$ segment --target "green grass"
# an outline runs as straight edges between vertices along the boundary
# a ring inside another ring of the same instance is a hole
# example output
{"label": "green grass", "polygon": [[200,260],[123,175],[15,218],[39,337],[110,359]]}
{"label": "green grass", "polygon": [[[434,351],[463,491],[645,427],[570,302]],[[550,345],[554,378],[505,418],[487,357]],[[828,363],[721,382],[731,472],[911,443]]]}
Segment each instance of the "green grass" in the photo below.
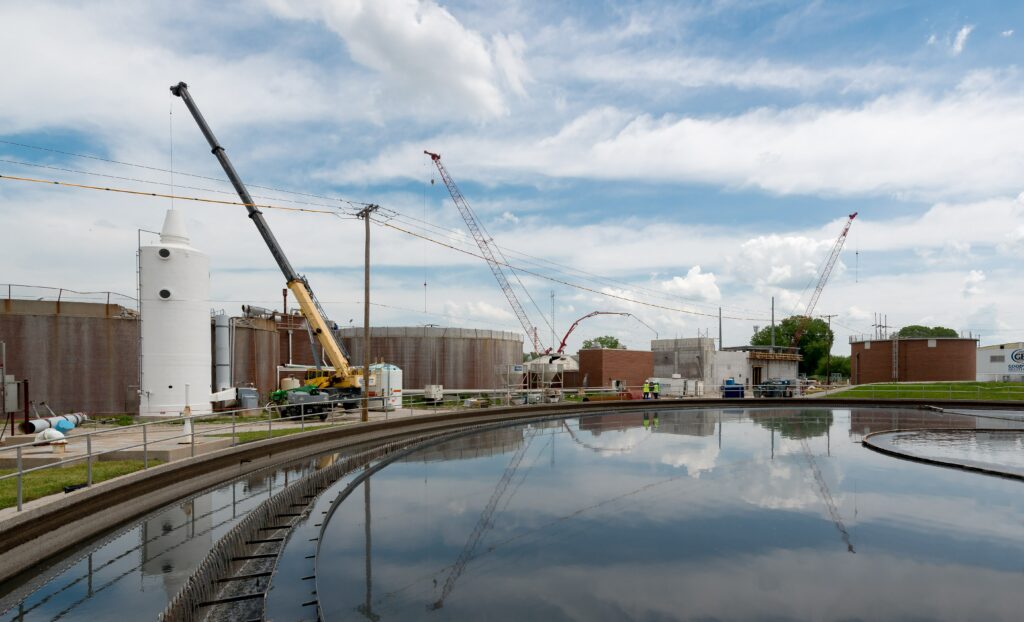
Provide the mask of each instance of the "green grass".
{"label": "green grass", "polygon": [[[266,430],[248,431],[236,432],[237,444],[243,444],[251,442],[295,434],[307,431],[333,427],[332,425],[307,425],[304,430],[298,427],[292,428],[273,429],[269,436]],[[230,438],[232,435],[229,433],[225,434],[216,434],[210,436],[225,437]]]}
{"label": "green grass", "polygon": [[[65,486],[85,483],[87,479],[87,466],[84,462],[65,467],[55,467],[28,473],[23,477],[23,501],[26,502],[53,494],[62,493]],[[93,484],[143,469],[143,460],[125,460],[123,461],[98,461],[93,463]],[[17,478],[0,480],[0,508],[17,506]],[[16,469],[0,469],[0,476],[16,473]],[[161,461],[149,460],[150,466],[154,466]]]}
{"label": "green grass", "polygon": [[1011,400],[1024,400],[1024,383],[983,382],[941,382],[939,383],[902,383],[862,385],[831,394],[829,398],[878,398],[988,400],[1002,401]]}

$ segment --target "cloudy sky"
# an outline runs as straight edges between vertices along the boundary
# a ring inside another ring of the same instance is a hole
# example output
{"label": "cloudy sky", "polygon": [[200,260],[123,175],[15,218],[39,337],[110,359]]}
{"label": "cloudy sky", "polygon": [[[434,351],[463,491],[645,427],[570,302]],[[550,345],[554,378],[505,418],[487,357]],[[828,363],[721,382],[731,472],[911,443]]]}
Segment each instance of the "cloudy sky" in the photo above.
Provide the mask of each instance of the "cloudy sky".
{"label": "cloudy sky", "polygon": [[[613,333],[632,347],[649,347],[650,338],[717,334],[717,307],[723,307],[725,345],[746,344],[754,326],[766,324],[773,295],[780,316],[805,309],[817,273],[850,212],[860,213],[816,313],[836,314],[837,353],[848,353],[847,336],[872,332],[873,313],[887,314],[889,325],[940,324],[981,334],[985,344],[1021,339],[1018,260],[1024,253],[1024,91],[1018,62],[1024,48],[1024,6],[1014,2],[807,2],[710,0],[690,3],[385,0],[266,0],[262,2],[0,2],[0,55],[7,60],[0,96],[0,174],[156,192],[226,200],[235,198],[194,123],[167,87],[183,79],[260,203],[319,211],[263,210],[286,251],[339,324],[362,324],[362,223],[349,216],[364,201],[383,206],[373,230],[375,324],[521,329],[485,263],[473,254],[475,246],[424,150],[438,151],[482,222],[517,272],[512,280],[545,345],[551,343],[552,292],[556,334],[589,311],[630,311],[643,321],[611,316],[587,321],[568,343],[571,351],[587,336]],[[138,229],[158,229],[171,200],[1,180],[0,219],[3,231],[2,282],[134,294]],[[211,254],[213,306],[234,311],[243,303],[280,307],[281,274],[240,206],[180,201],[196,246]],[[47,292],[15,288],[19,295],[45,296]]]}

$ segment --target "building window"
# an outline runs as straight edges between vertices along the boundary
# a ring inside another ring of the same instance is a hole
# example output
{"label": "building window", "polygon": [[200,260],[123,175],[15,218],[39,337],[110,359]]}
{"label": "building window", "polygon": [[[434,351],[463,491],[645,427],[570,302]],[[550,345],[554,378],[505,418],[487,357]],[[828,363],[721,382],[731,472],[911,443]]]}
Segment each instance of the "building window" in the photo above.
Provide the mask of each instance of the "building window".
{"label": "building window", "polygon": [[990,363],[1005,363],[1005,355],[993,355],[991,356],[990,357]]}
{"label": "building window", "polygon": [[928,342],[928,347],[931,348],[935,348],[938,342],[934,339],[929,339]]}
{"label": "building window", "polygon": [[872,342],[868,341],[864,343],[864,349],[870,349],[871,347],[871,343]]}

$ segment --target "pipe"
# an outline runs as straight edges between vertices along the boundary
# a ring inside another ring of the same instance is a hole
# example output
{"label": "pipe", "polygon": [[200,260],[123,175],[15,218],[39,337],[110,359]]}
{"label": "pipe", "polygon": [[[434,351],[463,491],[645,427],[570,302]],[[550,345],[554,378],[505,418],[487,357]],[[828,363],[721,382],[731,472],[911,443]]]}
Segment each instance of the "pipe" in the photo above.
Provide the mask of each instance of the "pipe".
{"label": "pipe", "polygon": [[20,427],[23,434],[35,434],[50,428],[57,428],[58,424],[63,421],[70,423],[72,427],[76,427],[89,418],[83,413],[74,413],[72,414],[30,420],[22,423]]}
{"label": "pipe", "polygon": [[230,319],[223,310],[214,315],[215,325],[215,384],[214,391],[219,392],[231,387],[230,368],[231,364],[230,341]]}

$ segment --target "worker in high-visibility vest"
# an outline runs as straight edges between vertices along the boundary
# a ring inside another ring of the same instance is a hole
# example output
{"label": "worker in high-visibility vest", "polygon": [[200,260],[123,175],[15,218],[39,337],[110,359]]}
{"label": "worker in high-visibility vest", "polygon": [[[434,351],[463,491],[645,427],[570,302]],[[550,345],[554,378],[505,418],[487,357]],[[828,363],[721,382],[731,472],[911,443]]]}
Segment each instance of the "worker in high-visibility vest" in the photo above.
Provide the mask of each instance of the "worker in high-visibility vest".
{"label": "worker in high-visibility vest", "polygon": [[652,391],[653,399],[659,399],[660,389],[660,383],[656,381],[655,381],[652,387]]}
{"label": "worker in high-visibility vest", "polygon": [[643,384],[642,389],[643,399],[645,400],[649,399],[651,388],[650,383],[646,380]]}

